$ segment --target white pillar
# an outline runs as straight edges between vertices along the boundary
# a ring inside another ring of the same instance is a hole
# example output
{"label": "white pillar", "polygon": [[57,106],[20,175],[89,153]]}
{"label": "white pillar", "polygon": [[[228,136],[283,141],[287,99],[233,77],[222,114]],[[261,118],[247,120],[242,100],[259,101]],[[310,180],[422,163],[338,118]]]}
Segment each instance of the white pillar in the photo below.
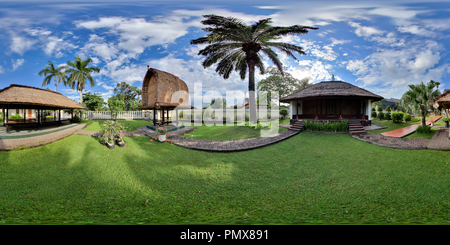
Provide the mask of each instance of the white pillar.
{"label": "white pillar", "polygon": [[290,101],[290,109],[289,107],[290,113],[290,118],[293,119],[294,119],[294,115],[297,115],[298,114],[297,107],[297,101]]}
{"label": "white pillar", "polygon": [[371,107],[372,107],[371,103],[371,99],[368,99],[367,102],[367,108],[366,110],[368,114],[368,120],[371,120],[371,113],[372,115]]}

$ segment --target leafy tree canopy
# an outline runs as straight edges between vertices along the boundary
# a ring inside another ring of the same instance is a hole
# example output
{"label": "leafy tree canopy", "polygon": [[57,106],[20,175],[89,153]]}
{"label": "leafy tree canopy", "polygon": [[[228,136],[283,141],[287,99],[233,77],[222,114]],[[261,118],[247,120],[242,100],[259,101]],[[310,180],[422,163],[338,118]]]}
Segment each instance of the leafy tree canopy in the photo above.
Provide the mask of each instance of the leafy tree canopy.
{"label": "leafy tree canopy", "polygon": [[139,97],[141,94],[141,89],[138,88],[134,86],[132,86],[125,82],[121,82],[116,85],[116,87],[114,90],[114,94],[117,98],[119,100],[123,101],[123,110],[129,111],[133,111],[134,110],[140,105],[141,105],[141,99],[140,101]]}
{"label": "leafy tree canopy", "polygon": [[96,111],[101,110],[102,107],[106,105],[106,103],[102,97],[101,98],[100,93],[95,93],[93,94],[89,92],[87,93],[83,93],[83,103],[85,106],[87,108],[92,111]]}

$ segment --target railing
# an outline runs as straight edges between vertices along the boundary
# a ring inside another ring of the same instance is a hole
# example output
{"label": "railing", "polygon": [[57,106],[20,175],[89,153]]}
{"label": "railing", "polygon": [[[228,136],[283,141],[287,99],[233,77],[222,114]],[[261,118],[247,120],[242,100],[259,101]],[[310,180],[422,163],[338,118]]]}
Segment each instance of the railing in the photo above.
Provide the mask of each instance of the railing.
{"label": "railing", "polygon": [[[141,119],[147,119],[152,118],[152,112],[150,111],[118,111],[116,117],[118,119],[132,120]],[[111,111],[88,111],[83,113],[82,113],[81,117],[82,119],[93,120],[105,120],[112,119],[112,116]]]}

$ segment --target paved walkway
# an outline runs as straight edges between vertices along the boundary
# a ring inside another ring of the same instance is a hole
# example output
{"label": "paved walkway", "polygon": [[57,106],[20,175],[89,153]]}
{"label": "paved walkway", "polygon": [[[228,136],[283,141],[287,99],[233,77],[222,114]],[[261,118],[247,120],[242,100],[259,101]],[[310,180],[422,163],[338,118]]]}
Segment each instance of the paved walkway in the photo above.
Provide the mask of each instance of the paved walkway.
{"label": "paved walkway", "polygon": [[[182,137],[182,135],[197,128],[195,127],[186,127],[172,132],[171,137],[173,144],[186,148],[206,151],[227,152],[250,150],[266,146],[289,138],[299,133],[298,131],[288,130],[281,132],[270,137],[261,137],[248,139],[238,140],[217,141],[196,139]],[[406,139],[370,134],[352,135],[353,138],[377,145],[393,148],[404,149],[422,149],[445,150],[450,150],[449,129],[441,126],[435,134],[432,139]],[[25,138],[11,139],[0,139],[0,150],[9,150],[19,148],[23,148],[39,146],[51,143],[74,134],[98,137],[100,133],[96,131],[86,131],[80,130],[88,125],[80,124],[68,129],[37,136]],[[129,137],[146,135],[153,138],[157,137],[156,132],[145,127],[138,127],[139,131],[127,132]],[[286,124],[281,126],[288,127]]]}
{"label": "paved walkway", "polygon": [[[381,133],[380,134],[380,135],[392,137],[401,138],[410,134],[414,133],[420,125],[418,124],[414,125],[412,125],[402,128],[387,132]],[[434,124],[435,122],[439,120],[442,116],[438,116],[436,117],[431,119],[427,121],[426,120],[426,125]]]}
{"label": "paved walkway", "polygon": [[39,136],[21,138],[9,139],[0,139],[0,150],[8,150],[24,148],[33,147],[44,145],[51,143],[69,136],[73,134],[78,131],[87,126],[84,124],[79,125],[66,129],[43,135],[37,135]]}

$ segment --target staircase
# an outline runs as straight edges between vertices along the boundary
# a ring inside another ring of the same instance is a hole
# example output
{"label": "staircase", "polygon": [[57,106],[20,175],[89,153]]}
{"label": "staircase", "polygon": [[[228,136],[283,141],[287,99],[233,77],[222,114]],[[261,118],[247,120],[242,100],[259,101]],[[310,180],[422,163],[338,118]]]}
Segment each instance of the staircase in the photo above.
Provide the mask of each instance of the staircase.
{"label": "staircase", "polygon": [[305,122],[303,121],[299,121],[295,122],[292,126],[290,126],[289,130],[297,131],[301,131],[300,132],[304,130],[304,126]]}
{"label": "staircase", "polygon": [[349,125],[349,130],[350,134],[361,134],[366,132],[360,122],[360,120],[350,120],[348,121]]}

